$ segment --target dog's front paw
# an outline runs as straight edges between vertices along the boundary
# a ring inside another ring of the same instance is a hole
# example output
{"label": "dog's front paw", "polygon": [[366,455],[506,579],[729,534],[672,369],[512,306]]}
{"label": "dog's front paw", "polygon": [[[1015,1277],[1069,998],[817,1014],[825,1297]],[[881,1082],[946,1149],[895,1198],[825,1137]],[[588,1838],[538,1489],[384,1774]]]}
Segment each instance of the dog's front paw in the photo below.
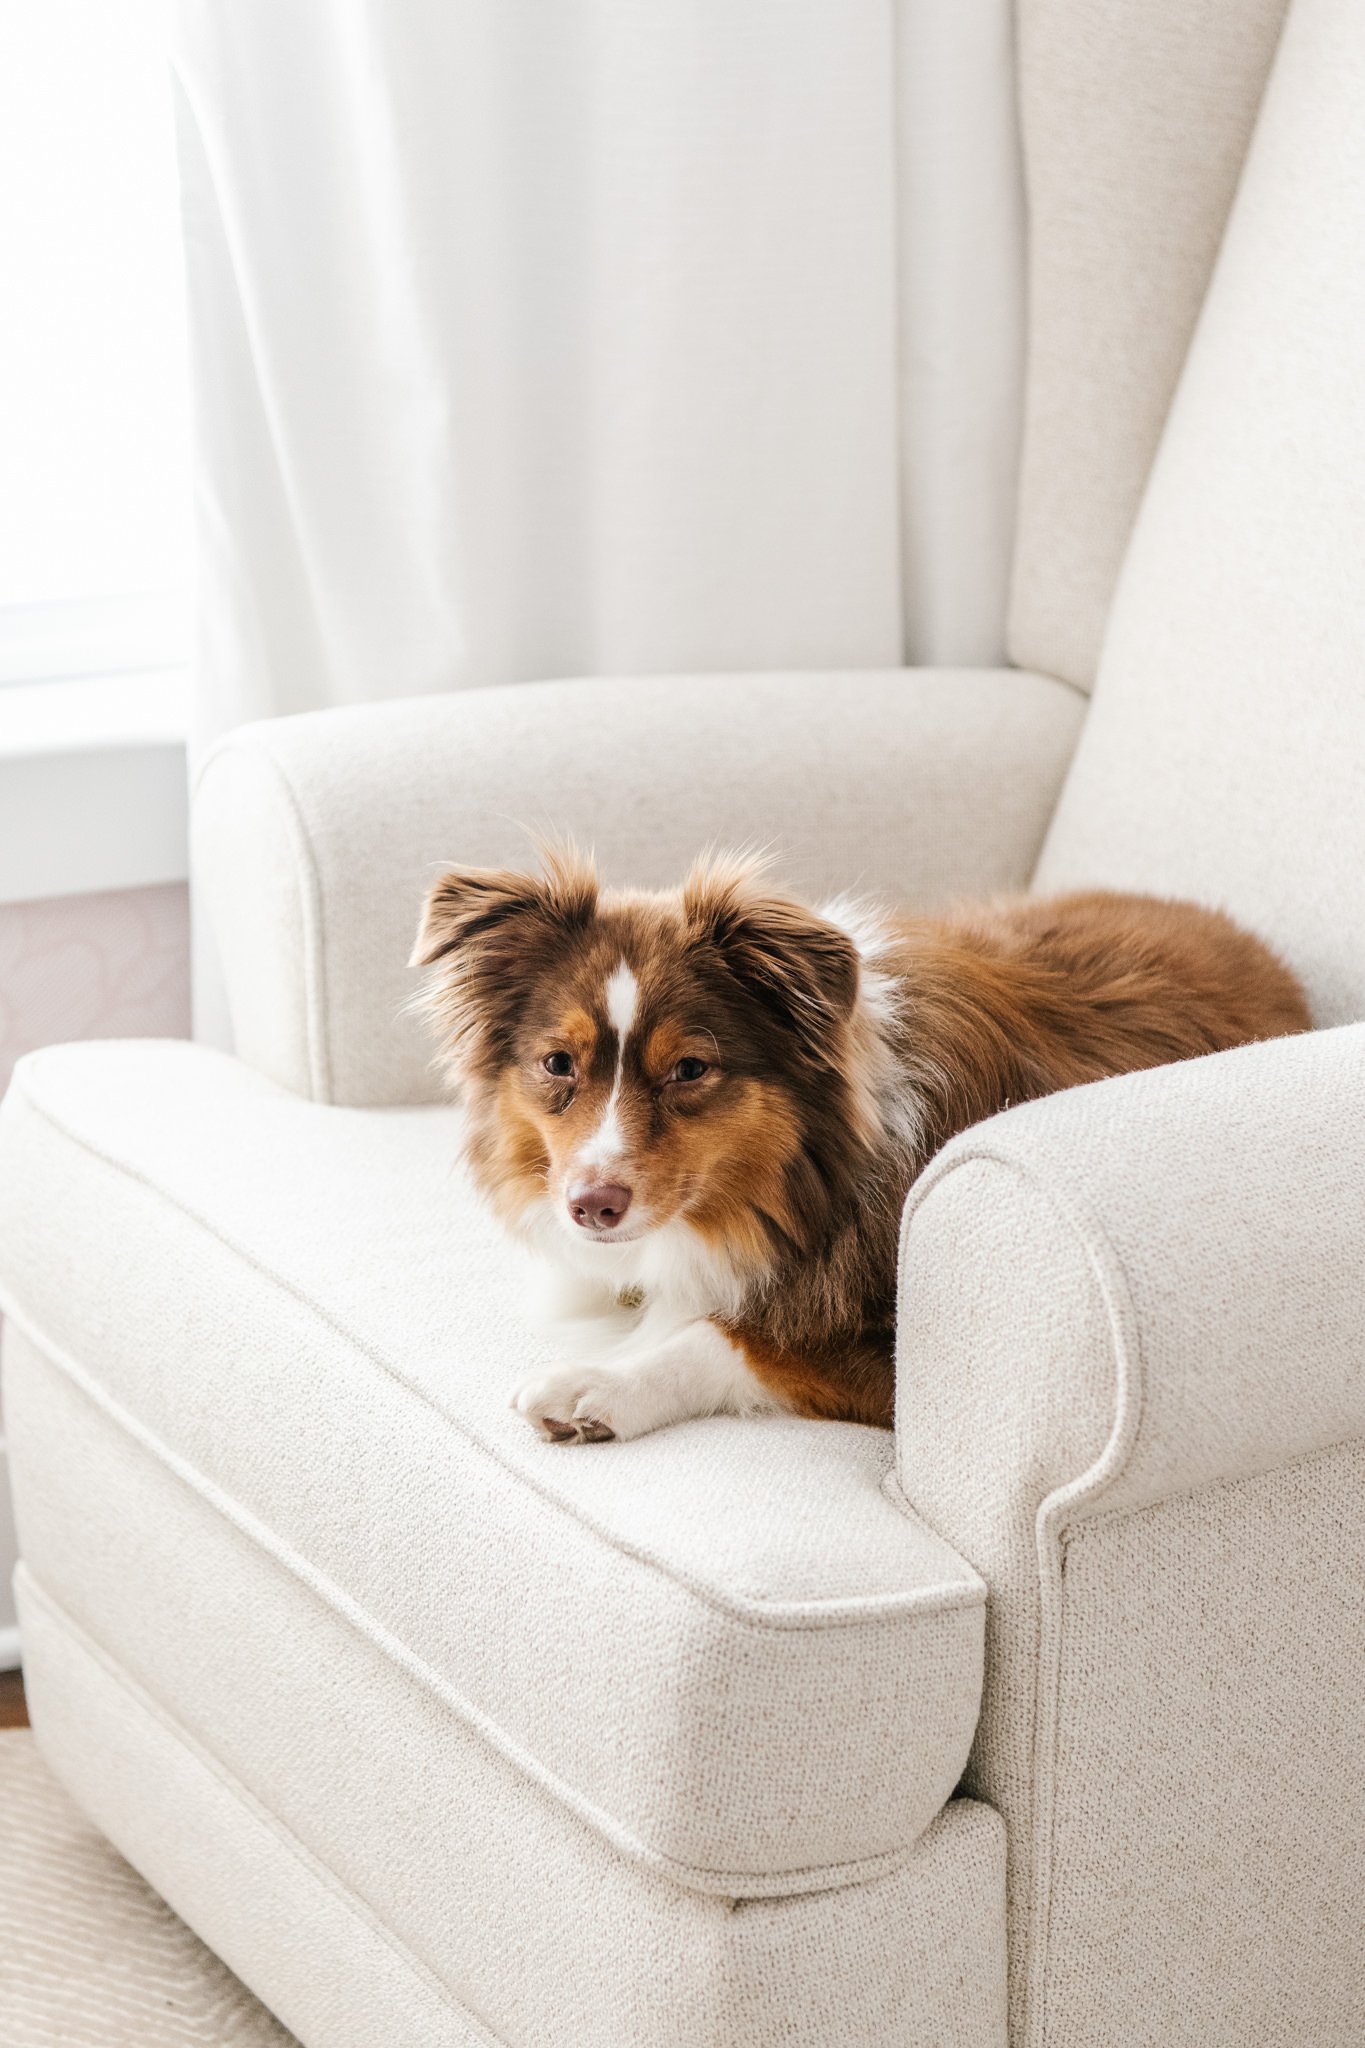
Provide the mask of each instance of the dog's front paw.
{"label": "dog's front paw", "polygon": [[613,1411],[616,1391],[607,1375],[570,1365],[527,1382],[512,1396],[511,1406],[528,1420],[548,1441],[560,1443],[609,1441],[619,1433]]}
{"label": "dog's front paw", "polygon": [[523,1384],[510,1404],[551,1442],[583,1442],[635,1438],[690,1418],[722,1414],[749,1414],[778,1406],[753,1377],[730,1340],[713,1325],[701,1320],[674,1331],[666,1341],[611,1356],[610,1361],[563,1362],[551,1371]]}

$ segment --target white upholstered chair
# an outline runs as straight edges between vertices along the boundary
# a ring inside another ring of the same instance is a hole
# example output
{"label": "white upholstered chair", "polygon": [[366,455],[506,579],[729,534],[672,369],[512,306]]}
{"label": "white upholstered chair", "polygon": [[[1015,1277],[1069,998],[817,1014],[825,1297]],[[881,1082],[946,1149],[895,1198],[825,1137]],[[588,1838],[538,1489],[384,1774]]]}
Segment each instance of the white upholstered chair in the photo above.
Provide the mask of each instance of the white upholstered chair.
{"label": "white upholstered chair", "polygon": [[[1240,171],[1279,24],[1277,4],[1212,7],[1103,91],[1118,15],[1055,0],[1022,8],[1032,332],[1010,670],[549,684],[292,720],[240,732],[211,759],[198,796],[198,860],[224,957],[240,1057],[167,1044],[68,1047],[25,1061],[3,1112],[0,1257],[28,1687],[40,1745],[83,1807],[310,2048],[837,2048],[1241,2048],[1356,2048],[1365,2037],[1365,1064],[1365,680],[1365,17],[1357,0],[1298,0]],[[950,1145],[911,1196],[902,1246],[897,1435],[791,1420],[698,1422],[629,1444],[567,1450],[539,1443],[504,1402],[532,1353],[506,1252],[453,1169],[454,1128],[403,1000],[416,901],[436,862],[522,852],[513,819],[577,827],[616,879],[665,882],[709,838],[778,839],[798,884],[868,884],[909,905],[1008,886],[1125,885],[1219,901],[1281,948],[1311,989],[1321,1032],[1074,1091],[1000,1116]]]}

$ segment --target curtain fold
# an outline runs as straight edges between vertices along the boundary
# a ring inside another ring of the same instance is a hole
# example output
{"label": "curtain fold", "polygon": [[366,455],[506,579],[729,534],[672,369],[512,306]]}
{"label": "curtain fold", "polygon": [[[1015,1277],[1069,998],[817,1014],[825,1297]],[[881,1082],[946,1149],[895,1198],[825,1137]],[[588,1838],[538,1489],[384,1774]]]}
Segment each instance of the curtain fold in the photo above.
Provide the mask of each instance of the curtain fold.
{"label": "curtain fold", "polygon": [[895,0],[900,368],[898,395],[902,508],[901,554],[905,660],[911,664],[995,665],[1005,660],[1005,621],[1013,557],[1024,379],[1026,270],[1024,200],[1012,6],[1005,0]]}
{"label": "curtain fold", "polygon": [[896,664],[902,649],[893,12],[880,0],[649,0],[183,0],[176,60],[200,455],[201,737],[244,717],[341,701],[565,673]]}

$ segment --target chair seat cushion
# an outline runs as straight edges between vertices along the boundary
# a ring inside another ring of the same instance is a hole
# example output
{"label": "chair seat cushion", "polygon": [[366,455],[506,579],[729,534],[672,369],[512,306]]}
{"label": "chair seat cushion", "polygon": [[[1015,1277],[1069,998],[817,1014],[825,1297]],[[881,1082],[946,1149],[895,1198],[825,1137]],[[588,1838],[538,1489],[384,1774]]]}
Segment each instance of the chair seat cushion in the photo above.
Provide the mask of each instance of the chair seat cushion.
{"label": "chair seat cushion", "polygon": [[[511,1385],[549,1357],[521,1317],[525,1271],[460,1171],[455,1110],[352,1110],[306,1103],[219,1054],[175,1043],[60,1047],[22,1062],[0,1118],[0,1279],[5,1310],[89,1399],[288,1573],[304,1599],[324,1602],[404,1675],[620,1848],[695,1889],[742,1897],[812,1890],[877,1874],[905,1856],[961,1775],[980,1703],[984,1589],[968,1565],[883,1489],[892,1445],[880,1431],[784,1418],[703,1420],[630,1443],[565,1448],[541,1443],[506,1406]],[[133,1668],[137,1645],[107,1644]]]}

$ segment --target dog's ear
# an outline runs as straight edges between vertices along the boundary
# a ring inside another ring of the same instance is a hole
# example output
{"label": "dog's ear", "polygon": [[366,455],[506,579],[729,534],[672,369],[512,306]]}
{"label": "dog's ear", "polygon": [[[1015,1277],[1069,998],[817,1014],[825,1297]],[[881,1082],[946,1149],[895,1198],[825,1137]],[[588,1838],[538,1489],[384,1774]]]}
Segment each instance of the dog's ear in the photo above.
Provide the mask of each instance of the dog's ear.
{"label": "dog's ear", "polygon": [[719,856],[702,860],[692,871],[683,887],[683,914],[691,935],[718,951],[731,975],[793,1034],[802,1047],[817,1058],[831,1050],[831,1039],[852,1013],[859,987],[859,961],[856,948],[846,932],[803,906],[764,887],[761,862],[741,856]]}
{"label": "dog's ear", "polygon": [[517,919],[531,919],[546,927],[577,928],[589,922],[596,908],[598,891],[597,875],[590,862],[570,846],[552,846],[543,851],[543,873],[538,876],[506,870],[475,868],[450,870],[433,885],[425,900],[410,966],[431,966]]}
{"label": "dog's ear", "polygon": [[427,896],[411,963],[431,970],[413,1006],[434,1026],[446,1066],[458,1081],[480,1070],[491,1075],[511,1054],[518,1018],[534,981],[576,931],[589,925],[597,906],[598,886],[593,865],[569,847],[551,847],[545,850],[541,875],[482,869],[452,870],[439,879]]}

